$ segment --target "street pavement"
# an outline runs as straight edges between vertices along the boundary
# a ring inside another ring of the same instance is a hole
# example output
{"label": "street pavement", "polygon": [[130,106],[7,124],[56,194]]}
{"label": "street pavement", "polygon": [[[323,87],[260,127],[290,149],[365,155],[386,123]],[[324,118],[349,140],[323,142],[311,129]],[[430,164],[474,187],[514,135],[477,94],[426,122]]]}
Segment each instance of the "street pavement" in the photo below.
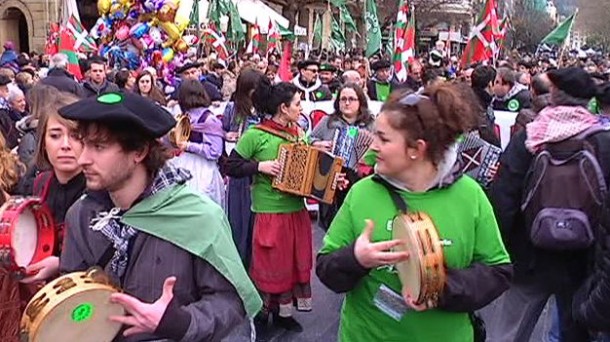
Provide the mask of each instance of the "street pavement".
{"label": "street pavement", "polygon": [[[296,312],[295,317],[302,325],[305,330],[301,333],[293,333],[280,329],[274,330],[271,335],[270,342],[336,342],[339,323],[340,310],[343,296],[334,293],[321,284],[313,271],[312,280],[313,308],[312,312],[304,313]],[[550,325],[550,321],[547,307],[538,323],[530,342],[544,342],[543,336]],[[245,342],[250,341],[250,325],[246,323],[239,327],[228,337],[222,342]],[[324,235],[324,231],[314,224],[312,225],[314,240],[314,256],[319,249]],[[494,309],[495,305],[493,303],[481,311],[483,318],[490,317],[495,313]],[[383,342],[381,341],[370,341],[373,342]]]}

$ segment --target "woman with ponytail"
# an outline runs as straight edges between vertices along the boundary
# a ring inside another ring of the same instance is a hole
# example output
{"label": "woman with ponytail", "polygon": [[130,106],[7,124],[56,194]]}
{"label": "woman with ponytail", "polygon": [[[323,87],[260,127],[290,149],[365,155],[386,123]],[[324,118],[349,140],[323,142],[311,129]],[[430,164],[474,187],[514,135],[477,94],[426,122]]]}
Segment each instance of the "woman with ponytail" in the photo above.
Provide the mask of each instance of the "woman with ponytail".
{"label": "woman with ponytail", "polygon": [[268,79],[262,77],[252,95],[254,107],[260,115],[270,114],[270,118],[266,119],[244,132],[228,159],[227,170],[230,176],[236,178],[253,176],[251,194],[254,223],[250,275],[264,299],[264,308],[255,321],[258,333],[263,334],[267,327],[269,317],[272,316],[274,325],[293,331],[302,332],[302,327],[292,316],[294,302],[298,311],[311,311],[311,292],[310,281],[312,265],[312,237],[311,222],[302,197],[280,192],[272,187],[272,179],[280,173],[280,164],[277,159],[280,145],[304,140],[304,134],[297,124],[301,109],[301,99],[297,88],[292,84],[283,82],[273,86]]}

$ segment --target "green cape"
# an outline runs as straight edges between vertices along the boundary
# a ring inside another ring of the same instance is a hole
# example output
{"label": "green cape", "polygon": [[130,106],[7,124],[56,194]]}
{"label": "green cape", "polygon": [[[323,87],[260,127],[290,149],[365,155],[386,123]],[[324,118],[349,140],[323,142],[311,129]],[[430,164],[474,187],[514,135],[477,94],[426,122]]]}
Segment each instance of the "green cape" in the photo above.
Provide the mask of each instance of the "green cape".
{"label": "green cape", "polygon": [[123,215],[122,221],[138,230],[172,243],[181,248],[207,261],[234,286],[242,300],[248,317],[254,317],[262,307],[262,301],[255,287],[247,275],[232,238],[230,226],[222,209],[208,197],[198,195],[188,189],[186,185],[182,184],[169,187],[141,201]]}

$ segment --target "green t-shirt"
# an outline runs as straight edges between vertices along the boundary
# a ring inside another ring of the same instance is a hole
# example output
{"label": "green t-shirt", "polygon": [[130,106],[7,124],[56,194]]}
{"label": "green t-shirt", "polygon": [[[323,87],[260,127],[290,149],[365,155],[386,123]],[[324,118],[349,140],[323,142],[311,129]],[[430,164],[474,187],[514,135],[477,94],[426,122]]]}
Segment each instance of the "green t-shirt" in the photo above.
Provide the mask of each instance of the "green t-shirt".
{"label": "green t-shirt", "polygon": [[390,84],[386,83],[377,83],[379,82],[375,83],[376,87],[377,100],[380,101],[385,102],[388,98],[391,92],[391,89]]}
{"label": "green t-shirt", "polygon": [[[251,191],[252,207],[252,211],[258,213],[290,213],[299,211],[304,208],[304,201],[302,197],[297,196],[278,191],[272,187],[272,177],[258,172],[254,177],[254,181]],[[253,127],[245,132],[236,145],[235,149],[243,158],[260,162],[265,161],[274,160],[278,157],[279,145],[290,142],[282,138]]]}
{"label": "green t-shirt", "polygon": [[[505,248],[490,204],[480,186],[471,177],[463,176],[448,188],[438,189],[423,193],[401,192],[401,196],[406,200],[409,210],[425,212],[431,217],[439,233],[439,237],[449,243],[444,248],[445,263],[449,268],[460,269],[469,267],[474,261],[491,265],[504,264],[511,262]],[[373,300],[382,283],[400,295],[402,286],[394,267],[385,266],[372,270],[347,294],[343,305],[339,335],[342,342],[373,341],[428,342],[432,341],[453,342],[473,342],[473,329],[467,313],[457,313],[433,309],[422,312],[409,310],[397,321],[376,307]],[[386,188],[367,177],[354,185],[331,225],[320,253],[326,254],[352,244],[362,232],[367,218],[375,223],[373,242],[392,240],[392,221],[397,212]]]}

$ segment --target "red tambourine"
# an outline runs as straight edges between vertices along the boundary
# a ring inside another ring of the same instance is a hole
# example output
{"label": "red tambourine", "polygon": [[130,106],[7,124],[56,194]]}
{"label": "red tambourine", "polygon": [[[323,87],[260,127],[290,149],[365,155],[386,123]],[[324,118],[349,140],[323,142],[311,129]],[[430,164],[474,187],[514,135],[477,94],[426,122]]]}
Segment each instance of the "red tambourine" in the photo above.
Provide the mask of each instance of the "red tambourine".
{"label": "red tambourine", "polygon": [[0,265],[10,272],[17,273],[22,272],[25,267],[40,261],[53,254],[57,236],[54,227],[53,218],[49,210],[39,198],[33,197],[15,197],[9,199],[0,209]]}

